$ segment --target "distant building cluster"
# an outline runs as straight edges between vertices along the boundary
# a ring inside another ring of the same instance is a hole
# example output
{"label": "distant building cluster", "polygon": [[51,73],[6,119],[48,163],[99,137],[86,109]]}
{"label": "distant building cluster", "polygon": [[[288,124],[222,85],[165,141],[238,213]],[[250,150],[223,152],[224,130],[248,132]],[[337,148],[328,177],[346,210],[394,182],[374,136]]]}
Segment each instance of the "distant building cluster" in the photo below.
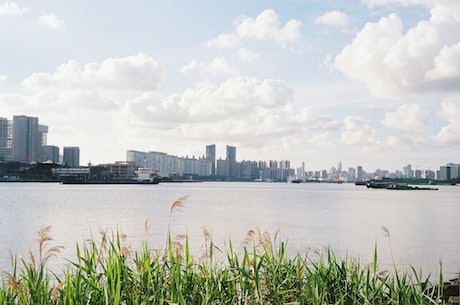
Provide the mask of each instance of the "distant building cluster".
{"label": "distant building cluster", "polygon": [[22,115],[15,115],[12,120],[0,117],[0,161],[12,161],[24,163],[46,163],[64,164],[71,167],[75,167],[80,166],[79,147],[64,147],[62,157],[59,152],[59,147],[47,144],[48,126],[39,124],[39,118]]}
{"label": "distant building cluster", "polygon": [[[225,159],[216,157],[216,144],[206,145],[205,154],[200,157],[190,156],[181,157],[170,155],[164,152],[128,150],[126,154],[126,161],[117,161],[113,163],[90,165],[86,167],[80,166],[80,147],[64,147],[61,155],[58,146],[47,145],[48,126],[39,124],[39,118],[22,115],[15,115],[12,120],[0,117],[0,175],[6,176],[19,174],[24,165],[42,164],[54,168],[53,173],[58,174],[82,174],[90,176],[95,179],[113,179],[118,177],[127,178],[135,176],[135,171],[140,167],[149,168],[156,171],[163,177],[180,178],[186,176],[210,177],[217,180],[285,181],[293,180],[328,181],[339,181],[343,182],[365,180],[377,178],[401,178],[437,180],[447,181],[460,178],[460,164],[449,163],[435,171],[431,170],[413,169],[410,163],[400,171],[390,172],[386,170],[378,169],[373,172],[365,172],[362,166],[344,169],[340,161],[336,167],[332,167],[328,170],[312,171],[307,171],[303,162],[300,168],[292,169],[289,160],[251,161],[237,161],[236,146],[227,145]],[[17,163],[13,167],[10,163]]]}
{"label": "distant building cluster", "polygon": [[160,152],[151,151],[149,152],[144,152],[132,150],[127,150],[127,162],[132,163],[140,167],[148,167],[158,172],[160,176],[168,177],[192,175],[201,176],[217,176],[223,179],[228,178],[234,179],[253,180],[259,179],[266,181],[286,181],[287,177],[295,175],[295,170],[290,168],[290,161],[244,161],[238,162],[236,159],[236,147],[228,145],[226,147],[226,159],[216,159],[216,144],[206,146],[206,154],[200,158],[192,157],[179,157]]}

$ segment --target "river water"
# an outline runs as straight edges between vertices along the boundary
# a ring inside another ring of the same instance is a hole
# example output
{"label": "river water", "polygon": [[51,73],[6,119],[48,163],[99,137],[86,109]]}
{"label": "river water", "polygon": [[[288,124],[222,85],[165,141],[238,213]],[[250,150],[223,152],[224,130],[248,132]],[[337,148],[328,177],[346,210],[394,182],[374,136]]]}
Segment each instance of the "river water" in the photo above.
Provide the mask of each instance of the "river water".
{"label": "river water", "polygon": [[[66,259],[72,259],[75,254],[76,245],[91,237],[99,239],[99,229],[123,231],[134,249],[145,240],[153,248],[164,246],[169,224],[173,235],[188,233],[194,254],[198,255],[204,242],[201,229],[207,228],[214,242],[223,250],[231,239],[234,247],[241,244],[249,230],[258,228],[269,233],[273,238],[279,229],[278,240],[287,242],[291,255],[332,247],[337,254],[355,257],[364,263],[372,262],[375,244],[378,248],[380,267],[391,269],[393,262],[400,268],[407,268],[410,264],[425,275],[437,276],[442,261],[444,278],[453,277],[460,271],[460,186],[440,186],[438,191],[395,191],[368,188],[351,184],[330,184],[308,183],[299,184],[265,183],[204,182],[199,183],[164,183],[157,185],[63,185],[55,183],[0,183],[0,270],[10,270],[10,251],[21,257],[27,257],[29,249],[36,252],[37,246],[37,232],[41,227],[51,225],[52,245],[61,245],[65,248],[58,259],[64,264]],[[189,196],[184,201],[184,207],[177,209],[170,215],[170,204],[182,196]],[[146,233],[144,225],[147,218],[151,228]],[[383,227],[389,231],[390,237],[384,234]]]}

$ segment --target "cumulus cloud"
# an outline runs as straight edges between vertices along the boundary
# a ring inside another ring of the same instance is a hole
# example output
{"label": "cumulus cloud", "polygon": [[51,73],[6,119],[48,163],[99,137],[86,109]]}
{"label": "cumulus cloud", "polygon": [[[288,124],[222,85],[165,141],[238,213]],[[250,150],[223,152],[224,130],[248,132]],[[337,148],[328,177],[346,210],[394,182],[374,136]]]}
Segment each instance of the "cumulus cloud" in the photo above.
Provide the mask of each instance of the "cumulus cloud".
{"label": "cumulus cloud", "polygon": [[245,48],[242,48],[237,51],[237,56],[240,61],[245,62],[250,62],[254,61],[259,58],[260,55],[258,53],[254,52],[251,51]]}
{"label": "cumulus cloud", "polygon": [[58,67],[54,73],[36,73],[25,79],[22,84],[27,90],[57,89],[78,90],[101,90],[128,91],[157,90],[163,79],[163,73],[158,63],[151,57],[139,52],[139,54],[121,58],[109,58],[100,63],[91,63],[81,66],[79,62],[72,60]]}
{"label": "cumulus cloud", "polygon": [[141,53],[136,55],[120,58],[109,58],[100,63],[95,62],[83,65],[74,60],[61,65],[52,73],[35,73],[25,79],[22,83],[24,91],[19,93],[0,94],[0,108],[7,104],[9,110],[22,113],[24,108],[33,113],[79,113],[87,111],[105,112],[109,111],[113,112],[121,108],[128,98],[139,95],[144,92],[155,91],[159,88],[163,78],[163,74],[159,65],[153,58]]}
{"label": "cumulus cloud", "polygon": [[237,35],[233,34],[220,34],[219,36],[214,39],[207,41],[206,44],[207,47],[214,47],[224,49],[228,49],[235,48],[241,45],[241,43],[240,39]]}
{"label": "cumulus cloud", "polygon": [[239,76],[230,78],[226,81],[219,84],[213,84],[209,82],[202,82],[194,88],[185,90],[184,92],[163,97],[153,93],[145,94],[128,102],[126,106],[127,122],[143,126],[147,129],[154,130],[161,126],[163,129],[167,128],[171,134],[189,139],[204,140],[211,138],[233,138],[243,142],[248,146],[253,145],[255,136],[262,142],[269,139],[292,136],[298,134],[308,126],[326,126],[330,121],[306,109],[297,112],[293,104],[293,92],[285,84],[278,80],[260,80],[255,78]]}
{"label": "cumulus cloud", "polygon": [[441,105],[441,111],[439,114],[439,116],[447,121],[447,125],[442,128],[437,135],[436,138],[439,143],[446,144],[453,144],[459,145],[460,143],[460,95],[456,95],[448,98]]}
{"label": "cumulus cloud", "polygon": [[298,40],[300,36],[300,32],[301,22],[294,19],[290,20],[283,26],[282,26],[278,16],[274,10],[268,9],[263,11],[255,18],[244,16],[240,16],[234,20],[235,33],[229,34],[221,34],[216,38],[208,41],[205,45],[209,46],[223,48],[232,48],[239,47],[242,40],[247,40],[251,39],[260,40],[273,40],[283,47],[287,47]]}
{"label": "cumulus cloud", "polygon": [[[352,42],[343,49],[335,58],[334,67],[350,78],[364,83],[375,95],[384,96],[396,96],[426,92],[458,91],[457,86],[452,85],[460,82],[460,63],[458,57],[460,38],[460,31],[456,30],[460,27],[460,2],[454,1],[440,1],[432,4],[430,19],[421,21],[404,33],[403,28],[403,22],[395,13],[381,19],[377,22],[366,24],[362,30],[358,32]],[[429,1],[419,1],[428,3]]]}
{"label": "cumulus cloud", "polygon": [[279,17],[274,10],[268,9],[260,13],[255,19],[243,16],[239,18],[235,21],[236,31],[239,36],[243,39],[248,39],[267,40],[272,39],[280,44],[280,45],[285,46],[297,40],[300,36],[300,30],[301,22],[297,20],[289,20],[284,27],[281,27]]}
{"label": "cumulus cloud", "polygon": [[404,133],[419,133],[425,131],[428,125],[431,116],[430,112],[426,110],[419,105],[415,104],[410,105],[404,104],[395,111],[386,113],[384,118],[381,122],[382,125],[388,128]]}
{"label": "cumulus cloud", "polygon": [[345,28],[349,25],[350,21],[349,17],[344,13],[339,11],[330,11],[323,14],[323,15],[316,18],[315,21],[316,24],[320,24],[328,26],[332,26],[340,28]]}
{"label": "cumulus cloud", "polygon": [[21,6],[15,2],[6,1],[6,2],[0,5],[0,16],[16,15],[20,15],[23,14],[29,10],[29,8],[27,7]]}
{"label": "cumulus cloud", "polygon": [[348,116],[344,118],[342,131],[340,141],[345,144],[353,146],[357,146],[370,147],[375,146],[377,141],[376,138],[376,131],[368,125],[363,122],[362,118],[355,116]]}
{"label": "cumulus cloud", "polygon": [[439,53],[434,59],[434,65],[433,69],[427,71],[425,74],[426,79],[430,80],[455,79],[460,79],[460,42],[452,46],[445,46],[441,49]]}
{"label": "cumulus cloud", "polygon": [[43,14],[43,15],[39,17],[39,22],[43,25],[50,28],[55,29],[60,29],[64,28],[65,22],[54,14]]}
{"label": "cumulus cloud", "polygon": [[208,63],[204,63],[195,61],[193,61],[188,64],[180,69],[180,73],[186,73],[194,71],[197,71],[202,74],[207,75],[215,76],[226,75],[238,75],[238,70],[232,66],[227,62],[225,58],[221,57],[215,57],[212,61]]}

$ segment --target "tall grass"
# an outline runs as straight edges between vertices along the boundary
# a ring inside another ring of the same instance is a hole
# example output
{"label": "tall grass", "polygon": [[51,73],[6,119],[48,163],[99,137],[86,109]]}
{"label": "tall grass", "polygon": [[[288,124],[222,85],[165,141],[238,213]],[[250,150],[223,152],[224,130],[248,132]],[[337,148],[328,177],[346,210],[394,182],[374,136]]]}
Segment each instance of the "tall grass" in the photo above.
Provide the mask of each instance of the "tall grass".
{"label": "tall grass", "polygon": [[[94,238],[76,247],[76,259],[72,261],[57,275],[47,268],[47,261],[60,252],[60,247],[48,247],[51,241],[50,228],[46,227],[38,232],[38,256],[31,253],[28,260],[12,258],[12,272],[3,273],[0,291],[0,304],[171,304],[330,304],[440,304],[442,300],[442,286],[433,285],[414,268],[404,271],[398,270],[395,265],[393,270],[379,270],[376,245],[373,261],[365,265],[350,256],[338,257],[331,248],[321,253],[311,251],[305,254],[299,253],[293,257],[287,255],[285,242],[278,242],[276,233],[273,238],[269,234],[258,229],[249,231],[243,245],[237,247],[229,240],[225,251],[218,250],[207,230],[203,231],[205,246],[203,255],[199,257],[191,256],[188,236],[171,236],[170,230],[166,238],[164,250],[154,250],[146,242],[137,250],[131,249],[125,235],[118,231],[100,231],[100,238]],[[184,203],[185,198],[180,198],[171,205],[171,214]],[[216,251],[225,254],[217,256]],[[148,221],[144,225],[148,230]]]}

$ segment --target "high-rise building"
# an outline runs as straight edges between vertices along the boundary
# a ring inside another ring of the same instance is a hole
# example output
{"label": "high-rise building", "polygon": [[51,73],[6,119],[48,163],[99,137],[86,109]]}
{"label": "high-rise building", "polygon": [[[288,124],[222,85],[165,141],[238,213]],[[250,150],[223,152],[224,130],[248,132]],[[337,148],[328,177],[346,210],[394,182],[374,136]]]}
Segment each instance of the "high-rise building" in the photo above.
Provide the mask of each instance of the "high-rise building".
{"label": "high-rise building", "polygon": [[12,127],[11,123],[8,119],[4,118],[0,118],[0,160],[4,160],[10,157],[11,156],[11,152],[12,146],[11,148],[12,132]]}
{"label": "high-rise building", "polygon": [[232,161],[236,161],[236,147],[227,145],[226,148],[226,160]]}
{"label": "high-rise building", "polygon": [[48,126],[44,125],[39,125],[39,131],[40,143],[40,147],[48,145],[47,144],[47,138],[48,130]]}
{"label": "high-rise building", "polygon": [[214,175],[216,174],[216,145],[214,144],[210,145],[207,145],[206,148],[206,159],[211,161],[211,174]]}
{"label": "high-rise building", "polygon": [[364,177],[364,172],[362,166],[357,166],[357,173],[356,177],[358,180],[362,180]]}
{"label": "high-rise building", "polygon": [[413,165],[409,164],[403,168],[404,174],[405,177],[408,178],[413,178],[414,176],[414,174],[412,170],[412,166]]}
{"label": "high-rise building", "polygon": [[80,156],[79,147],[64,147],[63,152],[63,161],[65,165],[72,167],[78,167],[80,164]]}
{"label": "high-rise building", "polygon": [[13,131],[12,142],[12,159],[23,162],[35,162],[39,161],[40,153],[40,138],[38,118],[36,117],[28,117],[23,115],[13,116],[13,126],[12,133]]}
{"label": "high-rise building", "polygon": [[441,166],[438,178],[440,180],[449,180],[454,179],[460,177],[460,164],[457,164],[449,163],[445,166]]}
{"label": "high-rise building", "polygon": [[50,146],[46,145],[41,147],[41,162],[45,162],[50,161],[57,164],[60,160],[59,159],[59,147],[55,146]]}

